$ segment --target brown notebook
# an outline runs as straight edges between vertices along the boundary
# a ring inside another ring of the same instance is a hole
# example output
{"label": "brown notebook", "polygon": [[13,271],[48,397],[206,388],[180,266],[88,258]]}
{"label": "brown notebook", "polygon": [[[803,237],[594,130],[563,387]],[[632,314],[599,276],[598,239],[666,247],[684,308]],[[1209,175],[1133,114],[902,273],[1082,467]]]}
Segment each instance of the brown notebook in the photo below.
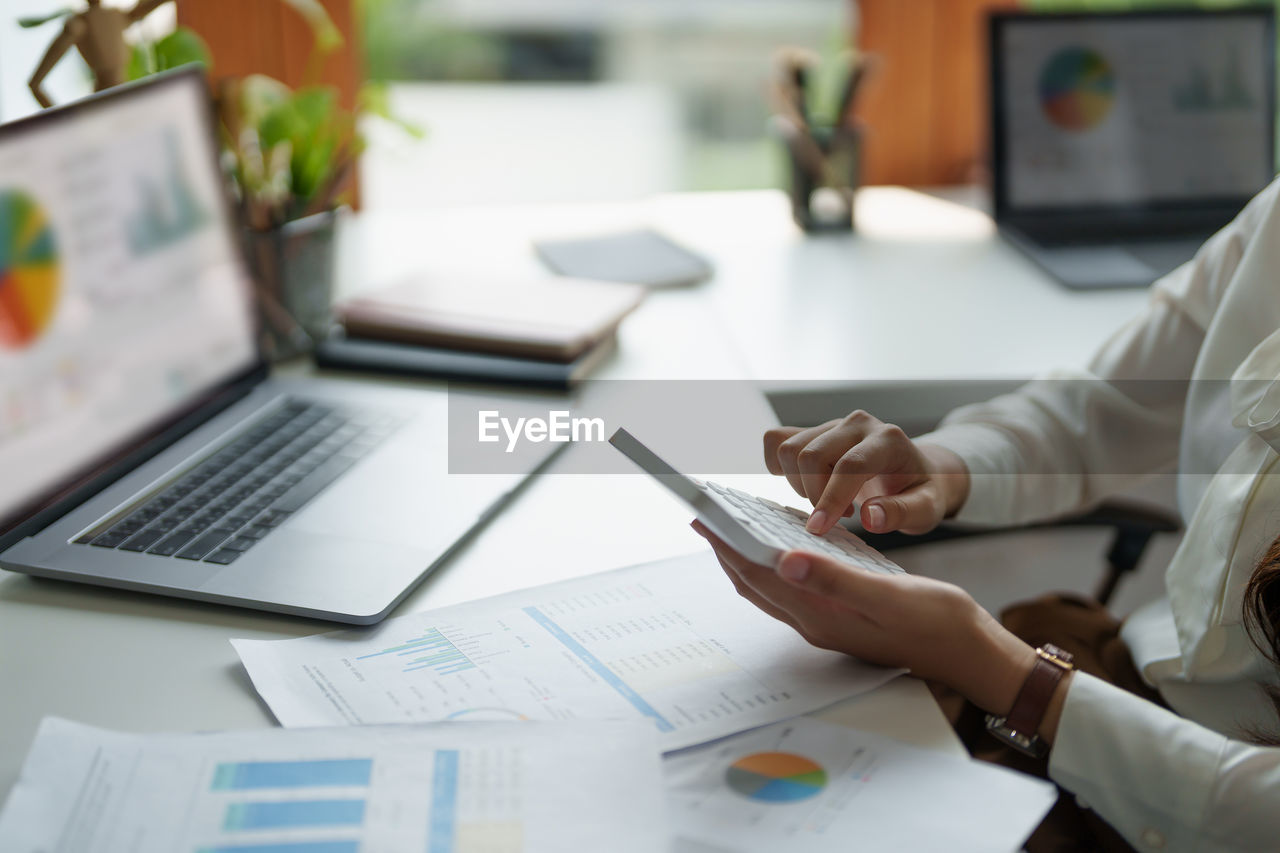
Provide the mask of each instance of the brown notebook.
{"label": "brown notebook", "polygon": [[594,345],[612,335],[623,318],[643,300],[645,289],[639,286],[564,278],[499,279],[436,274],[426,275],[337,303],[334,313],[350,336],[570,363]]}

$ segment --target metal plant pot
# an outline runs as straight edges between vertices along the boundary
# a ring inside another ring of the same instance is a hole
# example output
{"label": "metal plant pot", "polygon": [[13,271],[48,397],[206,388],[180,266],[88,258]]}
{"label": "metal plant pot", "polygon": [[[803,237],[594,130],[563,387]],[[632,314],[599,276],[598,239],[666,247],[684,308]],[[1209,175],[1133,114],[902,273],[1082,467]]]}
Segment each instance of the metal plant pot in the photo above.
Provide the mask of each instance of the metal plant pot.
{"label": "metal plant pot", "polygon": [[339,211],[331,210],[288,222],[267,231],[251,230],[247,234],[248,253],[255,271],[267,353],[275,361],[309,352],[315,343],[328,335],[332,321],[332,303],[336,262],[336,237]]}

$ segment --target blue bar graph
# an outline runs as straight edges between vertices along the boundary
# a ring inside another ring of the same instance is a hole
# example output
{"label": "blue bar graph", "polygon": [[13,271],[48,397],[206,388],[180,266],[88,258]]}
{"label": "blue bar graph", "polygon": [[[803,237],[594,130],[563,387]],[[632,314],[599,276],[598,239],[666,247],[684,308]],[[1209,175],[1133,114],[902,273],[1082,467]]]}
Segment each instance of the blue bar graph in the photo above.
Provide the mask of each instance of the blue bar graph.
{"label": "blue bar graph", "polygon": [[427,853],[452,853],[455,844],[459,762],[459,752],[455,750],[438,750],[435,755],[432,798]]}
{"label": "blue bar graph", "polygon": [[571,636],[559,625],[540,611],[537,607],[523,607],[524,612],[536,621],[578,657],[599,676],[643,714],[652,718],[661,732],[672,732],[675,727],[658,710],[653,707],[629,685]]}
{"label": "blue bar graph", "polygon": [[360,826],[364,820],[365,800],[348,800],[270,801],[239,803],[228,805],[223,824],[224,831],[245,831],[310,827]]}
{"label": "blue bar graph", "polygon": [[405,663],[403,671],[408,672],[430,668],[442,675],[476,668],[474,663],[437,629],[430,629],[422,637],[376,652],[360,656],[356,660],[363,660],[388,655],[410,658]]}
{"label": "blue bar graph", "polygon": [[371,759],[340,759],[334,760],[221,763],[216,767],[211,788],[216,791],[345,786],[367,786],[370,781],[373,763]]}
{"label": "blue bar graph", "polygon": [[312,841],[222,846],[211,848],[200,848],[196,853],[359,853],[359,842],[354,840],[348,841]]}

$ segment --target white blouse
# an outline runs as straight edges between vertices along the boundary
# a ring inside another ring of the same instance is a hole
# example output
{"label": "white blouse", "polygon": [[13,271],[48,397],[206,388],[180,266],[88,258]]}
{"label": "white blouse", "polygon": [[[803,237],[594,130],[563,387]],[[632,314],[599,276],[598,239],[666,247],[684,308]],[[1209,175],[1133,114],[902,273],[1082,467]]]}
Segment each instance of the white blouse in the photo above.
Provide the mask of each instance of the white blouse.
{"label": "white blouse", "polygon": [[1166,573],[1166,597],[1140,607],[1121,631],[1141,672],[1181,717],[1082,673],[1073,678],[1050,759],[1050,776],[1103,816],[1139,849],[1202,850],[1280,850],[1280,749],[1254,746],[1242,740],[1250,730],[1280,733],[1280,717],[1260,686],[1280,683],[1280,674],[1251,642],[1242,619],[1242,592],[1262,556],[1280,534],[1280,243],[1280,187],[1277,180],[1199,251],[1195,259],[1153,285],[1148,311],[1114,335],[1085,371],[1055,373],[995,400],[957,410],[923,440],[959,453],[972,475],[971,491],[958,519],[990,523],[1024,522],[1080,510],[1146,475],[1178,469],[1178,500],[1187,531]]}

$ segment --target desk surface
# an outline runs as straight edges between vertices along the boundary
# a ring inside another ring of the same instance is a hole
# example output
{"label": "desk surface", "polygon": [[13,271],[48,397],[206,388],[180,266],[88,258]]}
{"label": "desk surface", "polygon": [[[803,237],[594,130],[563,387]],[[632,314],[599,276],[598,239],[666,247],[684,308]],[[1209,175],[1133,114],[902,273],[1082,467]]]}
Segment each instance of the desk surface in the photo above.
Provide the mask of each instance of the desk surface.
{"label": "desk surface", "polygon": [[[654,294],[622,328],[620,352],[601,374],[613,378],[704,378],[835,382],[858,378],[901,379],[945,375],[1019,377],[1060,362],[1078,362],[1115,326],[1137,310],[1144,297],[1135,293],[1072,294],[1058,289],[996,240],[985,217],[968,208],[901,190],[868,190],[860,204],[860,237],[804,239],[788,221],[784,198],[774,193],[712,194],[665,197],[633,205],[476,209],[362,216],[345,231],[342,264],[347,289],[378,284],[425,265],[518,272],[536,269],[529,238],[652,224],[711,256],[720,272],[704,286]],[[227,641],[230,637],[287,638],[330,629],[326,623],[0,574],[0,798],[11,788],[40,717],[50,714],[129,731],[255,728],[272,724]],[[694,550],[703,545],[687,528],[687,513],[646,479],[557,475],[555,466],[405,601],[397,615]],[[960,748],[921,683],[902,678],[883,690],[825,712],[830,718],[956,753]]]}
{"label": "desk surface", "polygon": [[1063,289],[1000,238],[976,188],[925,193],[891,187],[863,189],[858,200],[859,234],[806,236],[791,224],[787,197],[776,191],[674,194],[632,203],[457,208],[365,214],[349,230],[342,279],[346,292],[393,280],[418,268],[486,270],[516,274],[543,272],[530,244],[537,238],[575,237],[635,227],[654,227],[714,260],[717,275],[702,286],[660,292],[622,328],[620,356],[599,375],[610,378],[666,378],[749,379],[766,383],[823,386],[886,380],[1026,378],[1057,366],[1081,364],[1116,329],[1145,306],[1145,291],[1123,290],[1081,293]]}

